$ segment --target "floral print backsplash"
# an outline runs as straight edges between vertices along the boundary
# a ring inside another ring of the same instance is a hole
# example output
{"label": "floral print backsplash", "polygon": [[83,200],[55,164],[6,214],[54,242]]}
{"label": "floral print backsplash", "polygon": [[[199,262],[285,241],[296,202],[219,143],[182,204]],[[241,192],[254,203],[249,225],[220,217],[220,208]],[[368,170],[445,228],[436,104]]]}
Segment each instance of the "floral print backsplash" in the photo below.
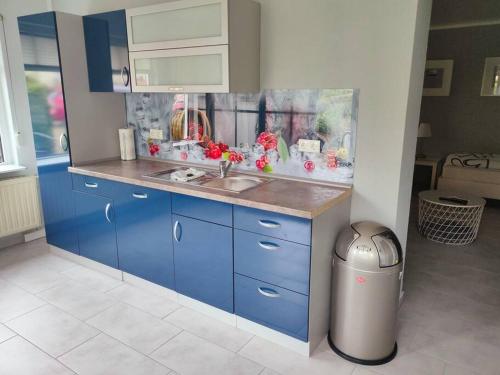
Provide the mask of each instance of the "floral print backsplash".
{"label": "floral print backsplash", "polygon": [[[305,90],[268,90],[253,94],[173,94],[135,93],[126,95],[128,126],[135,129],[137,155],[215,166],[222,160],[231,160],[235,169],[350,184],[353,178],[355,141],[358,105],[358,89],[309,89]],[[307,152],[299,144],[303,139],[314,140],[319,144],[319,152]]]}

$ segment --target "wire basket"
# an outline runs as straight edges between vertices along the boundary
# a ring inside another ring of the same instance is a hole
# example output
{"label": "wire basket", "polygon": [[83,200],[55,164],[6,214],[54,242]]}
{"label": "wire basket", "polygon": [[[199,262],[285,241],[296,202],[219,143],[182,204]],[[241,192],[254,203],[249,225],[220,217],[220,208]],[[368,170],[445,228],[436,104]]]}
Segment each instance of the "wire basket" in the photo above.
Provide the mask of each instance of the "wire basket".
{"label": "wire basket", "polygon": [[[485,203],[484,199],[480,198],[453,194],[448,194],[438,191],[427,191],[419,193],[419,210],[418,229],[421,234],[430,240],[451,245],[466,245],[472,243],[477,237],[480,223]],[[451,197],[457,201],[463,201],[460,203],[454,203],[449,201],[447,197]]]}

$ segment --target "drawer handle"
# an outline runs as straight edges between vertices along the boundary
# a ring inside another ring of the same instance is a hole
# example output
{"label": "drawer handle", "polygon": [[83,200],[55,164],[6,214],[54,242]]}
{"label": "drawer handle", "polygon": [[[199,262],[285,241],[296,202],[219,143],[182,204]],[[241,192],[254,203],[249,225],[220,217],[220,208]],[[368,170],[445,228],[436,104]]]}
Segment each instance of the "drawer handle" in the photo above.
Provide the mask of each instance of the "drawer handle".
{"label": "drawer handle", "polygon": [[280,297],[280,294],[276,291],[270,288],[263,287],[259,287],[258,289],[259,293],[267,297],[272,298],[276,298]]}
{"label": "drawer handle", "polygon": [[[173,235],[176,242],[180,242],[180,237],[182,234],[182,228],[179,222],[180,221],[175,221],[174,227],[173,230]],[[178,231],[179,228],[179,235],[177,235]]]}
{"label": "drawer handle", "polygon": [[259,224],[264,227],[269,228],[277,228],[281,227],[281,224],[278,223],[273,221],[267,220],[265,220],[261,219],[260,221],[259,219]]}
{"label": "drawer handle", "polygon": [[148,197],[147,193],[140,194],[138,193],[134,193],[131,195],[135,198],[140,199],[147,199]]}
{"label": "drawer handle", "polygon": [[280,246],[274,243],[265,241],[259,241],[258,243],[261,248],[272,251],[276,250],[280,248]]}
{"label": "drawer handle", "polygon": [[85,182],[85,187],[90,188],[96,188],[98,187],[98,183],[93,183]]}

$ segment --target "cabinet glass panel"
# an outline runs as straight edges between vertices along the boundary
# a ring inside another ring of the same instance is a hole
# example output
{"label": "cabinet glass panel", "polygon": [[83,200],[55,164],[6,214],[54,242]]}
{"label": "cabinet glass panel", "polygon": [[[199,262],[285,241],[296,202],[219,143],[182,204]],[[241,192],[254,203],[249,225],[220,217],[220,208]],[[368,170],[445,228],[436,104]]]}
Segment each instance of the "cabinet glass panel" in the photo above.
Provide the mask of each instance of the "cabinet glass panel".
{"label": "cabinet glass panel", "polygon": [[131,17],[132,40],[135,44],[182,40],[222,36],[221,3],[208,4],[178,9],[173,9],[151,13],[135,15]]}
{"label": "cabinet glass panel", "polygon": [[51,12],[29,16],[19,17],[19,26],[23,56],[24,68],[29,101],[36,155],[37,160],[64,155],[68,155],[68,143],[66,125],[66,118],[56,35],[56,29],[54,13]]}
{"label": "cabinet glass panel", "polygon": [[221,85],[223,82],[222,54],[210,54],[208,55],[176,56],[164,57],[142,58],[135,58],[135,82],[136,86],[155,86],[172,85],[176,86],[193,85]]}

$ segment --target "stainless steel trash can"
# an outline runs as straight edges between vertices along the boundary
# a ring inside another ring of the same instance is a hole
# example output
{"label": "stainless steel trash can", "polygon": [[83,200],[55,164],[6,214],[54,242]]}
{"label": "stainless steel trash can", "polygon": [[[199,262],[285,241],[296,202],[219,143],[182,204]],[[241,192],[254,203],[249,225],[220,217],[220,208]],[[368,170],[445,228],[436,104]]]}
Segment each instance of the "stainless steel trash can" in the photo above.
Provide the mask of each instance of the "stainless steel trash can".
{"label": "stainless steel trash can", "polygon": [[352,224],[341,233],[336,244],[333,264],[330,332],[328,338],[331,348],[342,357],[353,362],[368,365],[376,365],[388,362],[394,358],[397,352],[396,335],[397,317],[402,269],[402,248],[397,238],[391,230],[377,223],[365,221]]}

